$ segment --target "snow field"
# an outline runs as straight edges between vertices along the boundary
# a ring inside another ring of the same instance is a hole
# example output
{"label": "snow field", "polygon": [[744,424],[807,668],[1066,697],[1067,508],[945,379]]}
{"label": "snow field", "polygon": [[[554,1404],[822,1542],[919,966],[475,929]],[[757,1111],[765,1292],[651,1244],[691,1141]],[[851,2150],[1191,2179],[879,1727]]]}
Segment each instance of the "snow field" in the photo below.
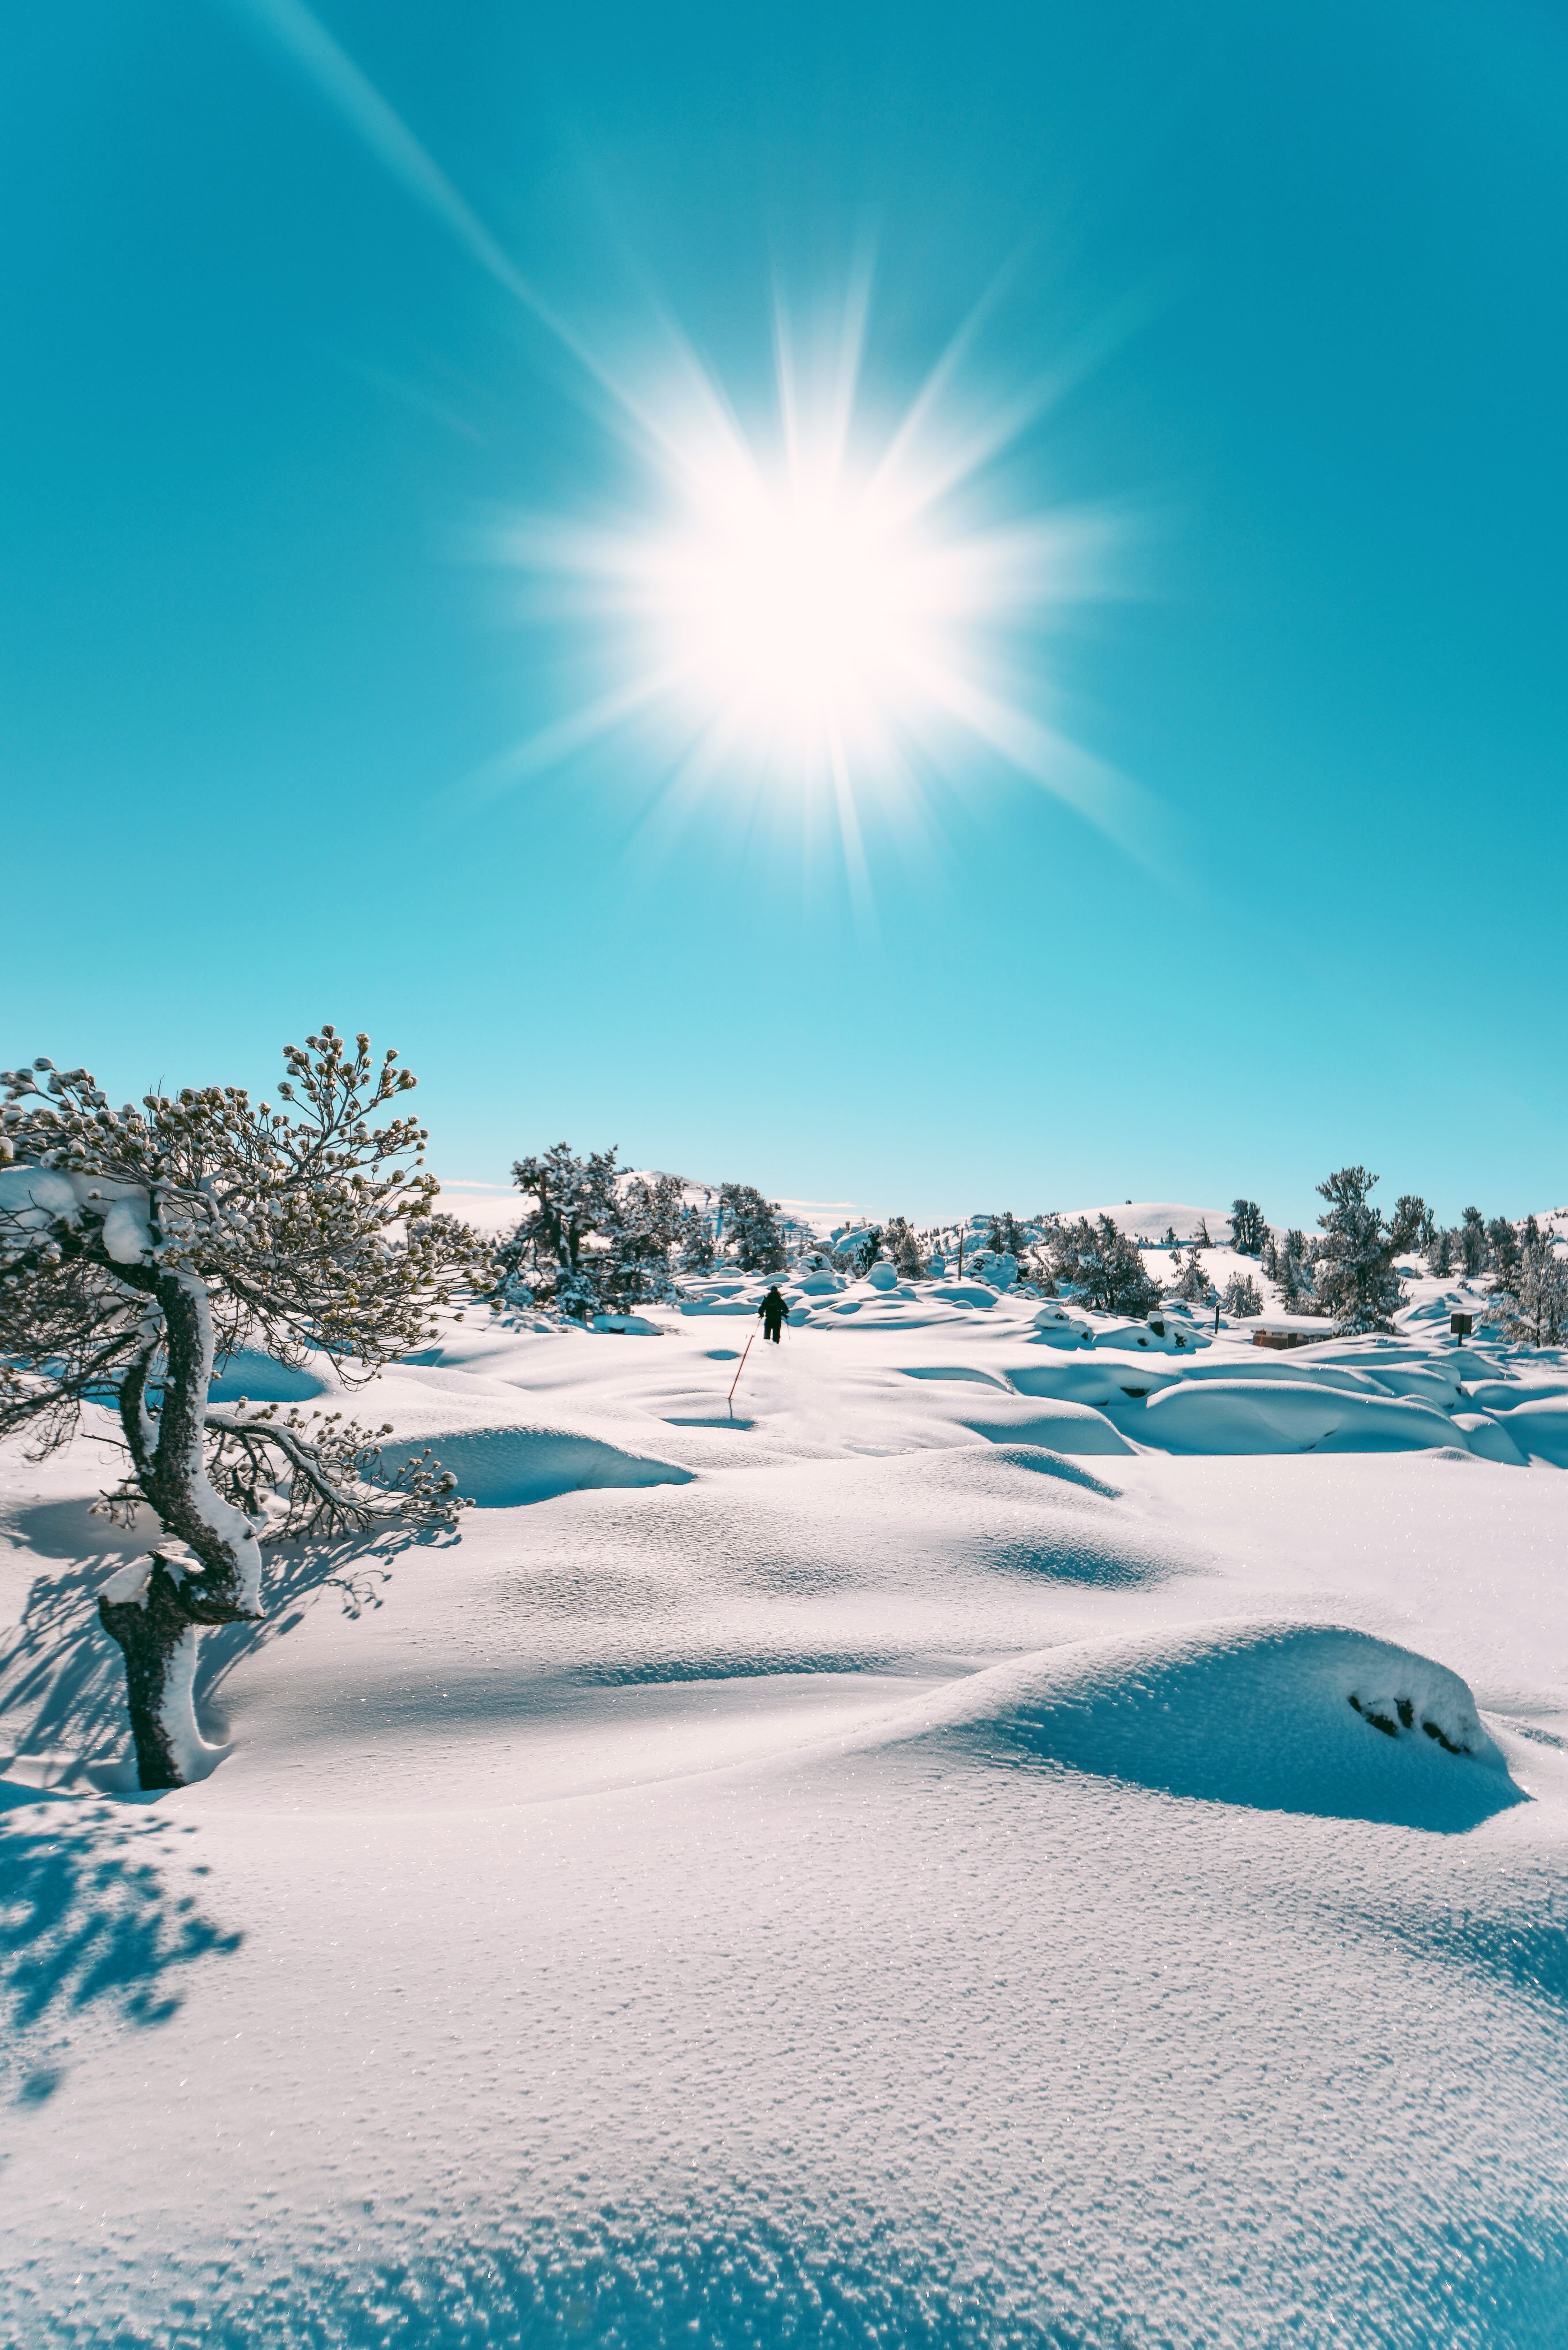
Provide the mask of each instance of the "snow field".
{"label": "snow field", "polygon": [[148,1543],[87,1513],[107,1472],[92,1434],[44,1465],[5,1457],[1,1971],[8,2000],[0,2337],[26,2344],[348,2345],[597,2343],[1552,2344],[1568,2309],[1567,1487],[1552,1460],[1568,1381],[1555,1360],[1407,1335],[1265,1356],[1227,1332],[1190,1359],[1129,1347],[1125,1325],[1067,1349],[1035,1327],[1033,1300],[819,1292],[780,1347],[753,1345],[743,1314],[651,1312],[652,1335],[465,1325],[354,1399],[355,1416],[449,1459],[477,1502],[457,1539],[272,1557],[268,1624],[204,1643],[202,1719],[226,1757],[203,1783],[153,1801],[129,1793],[117,1659],[91,1621],[91,1594]]}

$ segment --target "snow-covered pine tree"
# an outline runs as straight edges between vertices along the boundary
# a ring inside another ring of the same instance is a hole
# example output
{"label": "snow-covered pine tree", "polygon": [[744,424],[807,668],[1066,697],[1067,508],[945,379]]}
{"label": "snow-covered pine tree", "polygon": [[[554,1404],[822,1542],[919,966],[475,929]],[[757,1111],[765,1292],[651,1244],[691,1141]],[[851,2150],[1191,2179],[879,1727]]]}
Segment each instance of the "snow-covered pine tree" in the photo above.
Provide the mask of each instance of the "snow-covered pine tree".
{"label": "snow-covered pine tree", "polygon": [[530,1205],[497,1253],[500,1295],[532,1273],[558,1311],[584,1320],[599,1309],[600,1293],[590,1240],[606,1238],[620,1217],[616,1147],[579,1159],[564,1140],[545,1152],[514,1162],[513,1180]]}
{"label": "snow-covered pine tree", "polygon": [[1537,1226],[1534,1236],[1523,1239],[1509,1285],[1494,1294],[1488,1318],[1503,1322],[1511,1336],[1537,1347],[1560,1345],[1568,1334],[1568,1260],[1558,1256],[1550,1235],[1542,1235]]}
{"label": "snow-covered pine tree", "polygon": [[1498,1276],[1499,1285],[1506,1290],[1511,1288],[1514,1275],[1520,1261],[1521,1247],[1520,1239],[1511,1220],[1500,1215],[1490,1222],[1487,1229],[1490,1263]]}
{"label": "snow-covered pine tree", "polygon": [[1391,1244],[1397,1254],[1416,1248],[1419,1245],[1424,1226],[1431,1220],[1424,1200],[1417,1195],[1403,1194],[1397,1200],[1390,1227]]}
{"label": "snow-covered pine tree", "polygon": [[1205,1217],[1200,1216],[1198,1232],[1195,1237],[1195,1245],[1204,1249],[1210,1249],[1214,1245],[1210,1234]]}
{"label": "snow-covered pine tree", "polygon": [[1202,1263],[1198,1243],[1190,1243],[1188,1262],[1177,1285],[1176,1295],[1185,1303],[1209,1306],[1216,1302],[1216,1294],[1211,1281]]}
{"label": "snow-covered pine tree", "polygon": [[1447,1277],[1453,1270],[1455,1253],[1455,1237],[1450,1228],[1438,1227],[1434,1232],[1428,1252],[1428,1270],[1434,1277]]}
{"label": "snow-covered pine tree", "polygon": [[680,1268],[684,1272],[701,1274],[711,1272],[715,1262],[716,1249],[713,1230],[709,1219],[697,1208],[689,1204],[682,1209],[678,1236]]}
{"label": "snow-covered pine tree", "polygon": [[1268,1228],[1258,1202],[1239,1197],[1233,1202],[1231,1220],[1233,1246],[1238,1253],[1257,1256],[1262,1254],[1268,1234]]}
{"label": "snow-covered pine tree", "polygon": [[784,1270],[787,1259],[784,1235],[778,1221],[780,1211],[778,1202],[770,1202],[752,1185],[726,1182],[721,1188],[721,1217],[725,1243],[733,1245],[740,1270],[774,1274]]}
{"label": "snow-covered pine tree", "polygon": [[0,1117],[0,1434],[30,1428],[41,1455],[68,1440],[88,1401],[116,1409],[129,1469],[105,1506],[116,1514],[143,1502],[160,1521],[171,1549],[120,1572],[99,1599],[99,1621],[123,1651],[139,1773],[144,1789],[184,1784],[207,1761],[191,1696],[201,1629],[262,1615],[262,1537],[362,1529],[392,1516],[451,1523],[462,1504],[437,1463],[383,1476],[376,1433],[338,1418],[209,1404],[213,1371],[240,1345],[256,1346],[285,1365],[322,1351],[356,1379],[434,1334],[432,1313],[487,1263],[479,1237],[429,1208],[438,1185],[421,1168],[425,1130],[408,1116],[369,1122],[416,1082],[389,1052],[377,1067],[362,1034],[352,1048],[327,1024],[301,1049],[288,1045],[276,1110],[238,1087],[209,1086],[113,1109],[88,1070],[57,1071],[47,1059],[0,1076],[8,1104]]}
{"label": "snow-covered pine tree", "polygon": [[1379,1179],[1360,1165],[1337,1170],[1316,1187],[1329,1207],[1317,1220],[1324,1234],[1314,1267],[1316,1294],[1321,1304],[1346,1335],[1391,1328],[1391,1315],[1403,1305],[1405,1295],[1393,1267],[1394,1252],[1389,1231],[1367,1196]]}
{"label": "snow-covered pine tree", "polygon": [[670,1253],[681,1231],[684,1187],[679,1176],[662,1173],[631,1178],[617,1186],[614,1211],[604,1231],[608,1248],[587,1263],[593,1267],[602,1310],[623,1314],[639,1305],[670,1297]]}
{"label": "snow-covered pine tree", "polygon": [[1272,1277],[1278,1285],[1281,1305],[1287,1311],[1315,1311],[1316,1300],[1307,1263],[1307,1243],[1303,1233],[1293,1228],[1287,1232],[1283,1244],[1276,1248]]}
{"label": "snow-covered pine tree", "polygon": [[924,1275],[926,1258],[919,1235],[902,1215],[891,1218],[883,1243],[901,1279],[919,1279]]}
{"label": "snow-covered pine tree", "polygon": [[1222,1311],[1236,1318],[1252,1318],[1262,1314],[1264,1301],[1251,1275],[1236,1273],[1231,1276],[1221,1299]]}
{"label": "snow-covered pine tree", "polygon": [[1420,1253],[1429,1258],[1435,1242],[1438,1229],[1434,1213],[1430,1207],[1423,1204],[1416,1244]]}
{"label": "snow-covered pine tree", "polygon": [[1140,1251],[1109,1216],[1102,1214],[1093,1224],[1087,1218],[1058,1224],[1053,1236],[1051,1264],[1055,1280],[1090,1305],[1108,1313],[1141,1315],[1158,1303],[1158,1294],[1147,1275]]}
{"label": "snow-covered pine tree", "polygon": [[1489,1254],[1489,1249],[1484,1221],[1479,1207],[1469,1206],[1464,1209],[1462,1223],[1458,1234],[1458,1241],[1463,1262],[1464,1272],[1467,1276],[1476,1275],[1486,1269]]}

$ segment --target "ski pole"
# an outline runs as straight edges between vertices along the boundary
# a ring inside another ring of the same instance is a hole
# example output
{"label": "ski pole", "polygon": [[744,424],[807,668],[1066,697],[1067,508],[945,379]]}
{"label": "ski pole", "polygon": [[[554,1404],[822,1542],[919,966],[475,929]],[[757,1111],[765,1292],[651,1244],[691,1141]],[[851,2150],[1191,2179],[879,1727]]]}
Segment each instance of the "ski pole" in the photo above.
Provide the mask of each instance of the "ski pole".
{"label": "ski pole", "polygon": [[732,1418],[732,1400],[734,1392],[750,1350],[751,1344],[754,1343],[755,1334],[754,1330],[751,1335],[729,1391],[728,1405]]}

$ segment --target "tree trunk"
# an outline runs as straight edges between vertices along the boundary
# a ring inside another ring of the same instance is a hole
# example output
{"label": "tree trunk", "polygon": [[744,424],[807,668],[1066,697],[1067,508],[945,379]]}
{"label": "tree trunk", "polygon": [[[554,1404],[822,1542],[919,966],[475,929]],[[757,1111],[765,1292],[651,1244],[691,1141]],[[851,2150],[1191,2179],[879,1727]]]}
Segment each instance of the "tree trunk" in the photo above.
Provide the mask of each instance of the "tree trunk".
{"label": "tree trunk", "polygon": [[131,1724],[141,1787],[144,1791],[182,1785],[205,1774],[216,1758],[196,1726],[192,1691],[199,1634],[205,1626],[259,1618],[261,1556],[250,1520],[214,1491],[206,1473],[205,1418],[214,1348],[205,1287],[192,1274],[159,1273],[154,1278],[165,1360],[160,1410],[154,1419],[146,1407],[146,1384],[159,1341],[155,1339],[121,1382],[119,1416],[142,1494],[170,1535],[184,1543],[200,1567],[174,1567],[155,1553],[148,1579],[135,1594],[99,1597],[99,1619],[124,1654]]}
{"label": "tree trunk", "polygon": [[99,1597],[99,1612],[103,1627],[123,1650],[129,1704],[140,1788],[147,1791],[180,1786],[201,1775],[211,1754],[196,1726],[192,1690],[198,1635],[202,1619],[186,1600],[181,1583],[161,1555],[154,1554],[148,1581],[139,1595],[123,1598]]}

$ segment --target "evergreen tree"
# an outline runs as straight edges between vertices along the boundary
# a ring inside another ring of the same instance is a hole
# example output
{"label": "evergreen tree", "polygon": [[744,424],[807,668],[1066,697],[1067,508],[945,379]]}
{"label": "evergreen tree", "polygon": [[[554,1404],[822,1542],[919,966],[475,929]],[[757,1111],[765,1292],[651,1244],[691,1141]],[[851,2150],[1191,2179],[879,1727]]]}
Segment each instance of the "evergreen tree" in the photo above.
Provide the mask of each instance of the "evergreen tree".
{"label": "evergreen tree", "polygon": [[363,1034],[353,1051],[331,1026],[286,1049],[277,1111],[235,1087],[188,1088],[114,1111],[86,1069],[57,1072],[46,1058],[0,1076],[8,1104],[0,1121],[0,1437],[28,1429],[44,1454],[68,1440],[88,1400],[117,1410],[128,1471],[105,1506],[113,1515],[144,1503],[162,1523],[172,1555],[153,1552],[134,1588],[122,1573],[98,1600],[100,1624],[123,1650],[138,1768],[144,1789],[181,1785],[210,1762],[192,1707],[197,1646],[202,1628],[262,1617],[262,1540],[365,1531],[390,1516],[451,1524],[462,1506],[452,1477],[424,1461],[383,1475],[377,1432],[329,1414],[280,1416],[278,1405],[213,1407],[208,1399],[214,1368],[241,1346],[258,1347],[286,1365],[322,1351],[353,1381],[435,1335],[432,1309],[451,1301],[454,1281],[485,1277],[489,1252],[467,1228],[429,1211],[436,1181],[421,1170],[425,1132],[410,1117],[369,1121],[416,1082],[389,1052],[378,1068]]}
{"label": "evergreen tree", "polygon": [[1436,1242],[1437,1227],[1435,1216],[1431,1209],[1423,1205],[1417,1239],[1417,1243],[1421,1253],[1429,1257]]}
{"label": "evergreen tree", "polygon": [[1487,1233],[1491,1263],[1498,1275],[1500,1287],[1511,1288],[1513,1274],[1520,1262],[1521,1243],[1511,1222],[1500,1215],[1488,1225]]}
{"label": "evergreen tree", "polygon": [[1534,1236],[1524,1240],[1513,1268],[1510,1286],[1494,1294],[1488,1318],[1503,1321],[1511,1336],[1537,1347],[1560,1345],[1568,1332],[1568,1261],[1558,1256],[1550,1237],[1542,1234],[1538,1226]]}
{"label": "evergreen tree", "polygon": [[1425,1201],[1417,1195],[1404,1194],[1397,1200],[1390,1228],[1391,1243],[1397,1254],[1415,1249],[1419,1243],[1424,1227],[1431,1221]]}
{"label": "evergreen tree", "polygon": [[919,1237],[903,1216],[896,1216],[891,1220],[886,1234],[884,1245],[901,1278],[917,1280],[924,1275],[926,1258]]}
{"label": "evergreen tree", "polygon": [[1452,1272],[1455,1253],[1454,1236],[1449,1228],[1438,1227],[1435,1229],[1428,1254],[1429,1271],[1434,1277],[1446,1277]]}
{"label": "evergreen tree", "polygon": [[670,1252],[681,1233],[684,1188],[679,1177],[658,1173],[651,1178],[638,1175],[618,1188],[615,1211],[607,1227],[607,1249],[588,1261],[600,1303],[597,1310],[625,1312],[640,1304],[668,1299],[670,1295]]}
{"label": "evergreen tree", "polygon": [[1142,1316],[1158,1303],[1158,1294],[1148,1278],[1140,1251],[1110,1217],[1103,1214],[1093,1223],[1086,1218],[1058,1225],[1053,1236],[1051,1263],[1055,1281],[1102,1311]]}
{"label": "evergreen tree", "polygon": [[1393,1267],[1394,1252],[1388,1229],[1367,1196],[1379,1179],[1362,1166],[1349,1166],[1332,1174],[1316,1188],[1329,1206],[1317,1221],[1324,1233],[1314,1269],[1317,1297],[1343,1332],[1353,1334],[1391,1328],[1391,1315],[1404,1304],[1404,1293]]}
{"label": "evergreen tree", "polygon": [[1238,1253],[1252,1255],[1261,1255],[1264,1248],[1268,1229],[1258,1202],[1240,1197],[1232,1202],[1232,1244]]}
{"label": "evergreen tree", "polygon": [[678,1234],[680,1270],[689,1273],[702,1274],[711,1271],[715,1261],[716,1248],[712,1228],[707,1217],[689,1203],[681,1211]]}
{"label": "evergreen tree", "polygon": [[753,1186],[727,1182],[722,1185],[720,1214],[727,1243],[734,1247],[736,1262],[742,1271],[774,1274],[784,1270],[787,1262],[784,1235],[778,1222],[779,1203],[768,1201]]}
{"label": "evergreen tree", "polygon": [[1175,1250],[1179,1245],[1173,1225],[1168,1225],[1160,1245]]}
{"label": "evergreen tree", "polygon": [[1207,1306],[1215,1303],[1217,1294],[1201,1261],[1197,1244],[1193,1243],[1189,1250],[1189,1260],[1178,1284],[1176,1295],[1185,1303]]}
{"label": "evergreen tree", "polygon": [[504,1244],[499,1258],[505,1274],[516,1273],[526,1261],[545,1272],[547,1280],[558,1268],[577,1274],[587,1242],[609,1231],[618,1217],[617,1149],[578,1159],[563,1140],[542,1155],[514,1161],[513,1182],[533,1203]]}
{"label": "evergreen tree", "polygon": [[1251,1275],[1238,1274],[1231,1274],[1221,1301],[1223,1312],[1236,1318],[1252,1318],[1263,1312],[1263,1300]]}
{"label": "evergreen tree", "polygon": [[1458,1237],[1466,1275],[1472,1276],[1483,1271],[1487,1265],[1489,1250],[1485,1226],[1480,1209],[1470,1205],[1463,1210],[1463,1220]]}

